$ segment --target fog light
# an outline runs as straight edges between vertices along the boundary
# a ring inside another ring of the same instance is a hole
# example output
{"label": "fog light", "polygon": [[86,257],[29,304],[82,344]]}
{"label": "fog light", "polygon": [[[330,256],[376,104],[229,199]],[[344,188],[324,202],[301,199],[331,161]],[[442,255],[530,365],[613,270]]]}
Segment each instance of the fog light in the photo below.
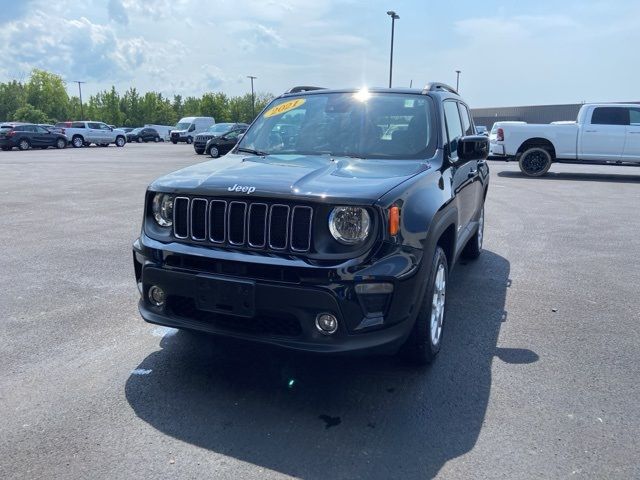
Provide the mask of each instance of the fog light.
{"label": "fog light", "polygon": [[164,305],[165,301],[165,294],[164,290],[159,287],[154,285],[150,287],[148,294],[149,301],[156,307],[160,307]]}
{"label": "fog light", "polygon": [[317,315],[315,322],[317,328],[322,334],[326,335],[330,335],[336,332],[338,327],[338,323],[337,319],[334,315],[326,313],[321,314]]}

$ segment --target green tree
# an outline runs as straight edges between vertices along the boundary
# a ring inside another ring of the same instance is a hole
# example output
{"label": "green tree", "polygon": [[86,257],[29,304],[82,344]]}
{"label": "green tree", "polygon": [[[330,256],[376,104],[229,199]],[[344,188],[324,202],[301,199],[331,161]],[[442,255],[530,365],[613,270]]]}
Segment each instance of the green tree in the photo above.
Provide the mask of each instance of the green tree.
{"label": "green tree", "polygon": [[48,123],[52,122],[44,112],[36,108],[29,104],[26,105],[18,109],[13,115],[13,120],[16,121],[32,123]]}
{"label": "green tree", "polygon": [[8,120],[12,118],[16,111],[20,108],[25,106],[26,102],[26,95],[24,85],[21,83],[14,80],[7,83],[0,83],[0,121]]}
{"label": "green tree", "polygon": [[175,114],[178,119],[182,117],[184,113],[184,109],[182,96],[180,95],[174,95],[174,97],[172,105],[172,109],[174,110]]}
{"label": "green tree", "polygon": [[29,79],[25,86],[26,94],[26,102],[30,104],[35,108],[43,112],[52,119],[57,120],[64,119],[68,116],[69,100],[64,80],[58,75],[43,70],[33,69]]}
{"label": "green tree", "polygon": [[220,92],[216,93],[207,93],[202,96],[200,104],[200,113],[204,116],[212,116],[217,123],[226,122],[230,121],[229,99],[226,94]]}
{"label": "green tree", "polygon": [[194,97],[188,97],[184,100],[183,111],[183,116],[199,116],[201,109],[201,99]]}

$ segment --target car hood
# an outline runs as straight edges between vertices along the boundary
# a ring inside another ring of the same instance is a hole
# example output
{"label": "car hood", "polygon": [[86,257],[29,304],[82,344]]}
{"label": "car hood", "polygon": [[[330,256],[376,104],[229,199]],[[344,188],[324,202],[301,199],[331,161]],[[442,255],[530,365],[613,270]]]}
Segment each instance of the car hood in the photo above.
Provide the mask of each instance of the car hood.
{"label": "car hood", "polygon": [[263,156],[229,154],[222,158],[194,165],[159,178],[149,186],[152,190],[175,193],[221,196],[295,198],[305,198],[323,201],[339,199],[352,204],[373,203],[394,187],[413,176],[432,168],[428,160],[396,160],[362,159],[339,157],[300,155],[271,155]]}

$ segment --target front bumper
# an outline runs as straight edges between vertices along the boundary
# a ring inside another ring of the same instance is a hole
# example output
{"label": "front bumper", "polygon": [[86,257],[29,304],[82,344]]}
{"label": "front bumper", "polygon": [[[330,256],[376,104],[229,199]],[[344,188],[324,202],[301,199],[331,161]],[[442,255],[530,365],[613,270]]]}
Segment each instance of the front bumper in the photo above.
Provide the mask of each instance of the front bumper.
{"label": "front bumper", "polygon": [[[315,267],[300,259],[265,257],[216,249],[206,249],[178,244],[163,244],[143,235],[134,243],[134,266],[141,295],[139,310],[144,320],[151,323],[196,330],[308,352],[327,353],[365,352],[370,353],[395,353],[404,342],[412,329],[422,288],[419,252],[397,252],[370,264],[360,265],[349,274],[346,267]],[[377,298],[372,302],[355,292],[355,285],[361,283],[392,283],[395,289],[383,299]],[[332,335],[324,335],[315,326],[316,316],[322,313],[334,314],[338,320],[338,331]],[[229,305],[212,306],[211,297],[219,298],[211,289],[220,285],[239,286],[237,296],[227,297]],[[166,304],[157,308],[148,299],[149,288],[154,284],[166,292]],[[266,263],[257,264],[255,259],[260,259]],[[371,275],[376,271],[385,273]],[[237,262],[244,257],[246,262]]]}

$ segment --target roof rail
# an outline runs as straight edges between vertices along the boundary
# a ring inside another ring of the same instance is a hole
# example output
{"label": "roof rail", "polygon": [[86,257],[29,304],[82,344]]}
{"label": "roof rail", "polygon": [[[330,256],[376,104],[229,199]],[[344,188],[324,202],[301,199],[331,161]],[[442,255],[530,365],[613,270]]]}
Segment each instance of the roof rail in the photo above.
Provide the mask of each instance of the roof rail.
{"label": "roof rail", "polygon": [[424,94],[428,92],[436,91],[441,90],[447,91],[454,94],[458,95],[458,92],[452,87],[446,84],[437,82],[429,82],[424,88],[422,92]]}
{"label": "roof rail", "polygon": [[309,91],[325,89],[325,87],[307,86],[296,86],[291,88],[284,92],[286,94],[293,93],[297,93]]}

